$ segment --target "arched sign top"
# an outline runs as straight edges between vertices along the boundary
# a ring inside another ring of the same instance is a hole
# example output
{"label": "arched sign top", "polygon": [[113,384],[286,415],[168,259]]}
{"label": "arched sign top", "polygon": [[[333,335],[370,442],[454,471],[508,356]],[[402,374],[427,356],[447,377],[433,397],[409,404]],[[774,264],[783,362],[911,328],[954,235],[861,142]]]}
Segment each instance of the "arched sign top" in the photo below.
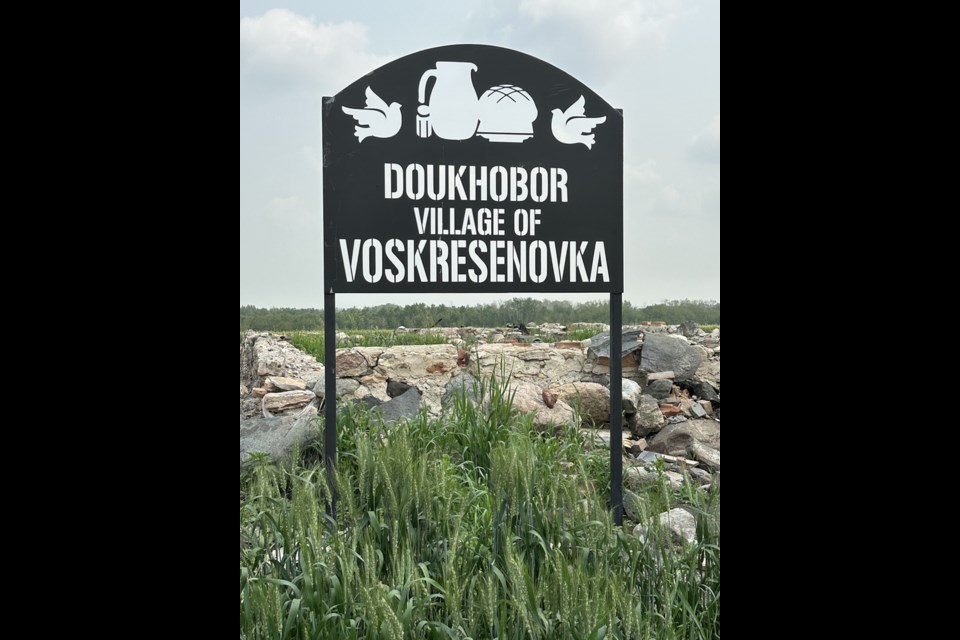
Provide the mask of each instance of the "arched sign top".
{"label": "arched sign top", "polygon": [[325,287],[328,292],[507,292],[622,291],[622,157],[623,115],[581,82],[555,66],[521,52],[487,45],[451,45],[417,52],[384,65],[324,101],[324,153]]}
{"label": "arched sign top", "polygon": [[[579,118],[622,118],[621,113],[579,80],[557,67],[528,54],[497,46],[461,44],[428,49],[408,55],[386,64],[359,79],[339,93],[334,100],[341,102],[360,93],[366,99],[360,110],[375,109],[387,112],[383,126],[373,126],[363,135],[387,137],[401,121],[399,110],[405,110],[408,118],[416,117],[421,126],[430,128],[431,115],[441,126],[441,133],[461,135],[470,129],[471,119],[477,118],[477,134],[490,140],[519,141],[532,137],[531,125],[540,116],[547,115],[552,126],[554,110]],[[590,133],[579,129],[595,128],[597,122],[590,122],[560,135],[567,144],[578,135],[586,136]],[[431,101],[431,79],[440,85],[440,94]],[[413,88],[403,81],[423,70]],[[492,129],[507,129],[506,137],[498,138]],[[356,114],[358,124],[369,121],[366,114]],[[368,88],[372,94],[366,104]],[[392,93],[392,98],[379,95]],[[407,104],[396,101],[405,99]],[[430,107],[436,101],[436,109]]]}

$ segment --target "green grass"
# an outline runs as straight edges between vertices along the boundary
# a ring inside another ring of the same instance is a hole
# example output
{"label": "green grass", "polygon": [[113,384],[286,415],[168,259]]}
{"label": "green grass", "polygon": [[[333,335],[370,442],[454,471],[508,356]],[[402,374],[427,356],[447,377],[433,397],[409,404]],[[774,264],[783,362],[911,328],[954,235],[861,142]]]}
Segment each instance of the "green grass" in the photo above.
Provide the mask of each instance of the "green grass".
{"label": "green grass", "polygon": [[564,339],[567,341],[580,341],[591,338],[602,332],[592,329],[585,329],[581,328],[568,331]]}
{"label": "green grass", "polygon": [[486,412],[461,396],[439,421],[423,415],[388,429],[357,406],[345,403],[339,413],[338,517],[335,527],[324,513],[330,494],[317,449],[308,450],[288,469],[259,457],[240,476],[240,638],[631,638],[720,638],[720,570],[719,479],[710,494],[693,489],[672,493],[665,482],[640,496],[641,519],[648,523],[669,507],[686,503],[698,513],[699,543],[676,550],[656,535],[646,545],[612,522],[607,510],[608,452],[584,452],[578,430],[568,425],[549,437],[537,433],[526,416],[512,416],[507,385],[494,380],[483,384]]}
{"label": "green grass", "polygon": [[709,333],[716,329],[720,328],[720,324],[704,324],[698,326],[703,332]]}
{"label": "green grass", "polygon": [[[438,333],[398,333],[388,330],[350,330],[341,332],[351,337],[346,340],[338,341],[338,348],[344,348],[357,346],[370,347],[386,347],[398,345],[415,345],[446,344],[448,340]],[[323,361],[325,340],[323,331],[298,331],[288,333],[290,340],[293,345]]]}

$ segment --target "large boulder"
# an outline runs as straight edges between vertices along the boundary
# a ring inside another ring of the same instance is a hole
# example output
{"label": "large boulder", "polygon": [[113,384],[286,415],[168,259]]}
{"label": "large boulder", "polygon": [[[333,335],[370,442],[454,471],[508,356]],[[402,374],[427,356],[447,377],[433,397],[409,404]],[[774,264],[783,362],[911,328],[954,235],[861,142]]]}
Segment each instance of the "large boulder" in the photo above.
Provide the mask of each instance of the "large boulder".
{"label": "large boulder", "polygon": [[499,378],[509,375],[513,380],[523,380],[543,385],[560,385],[570,382],[580,381],[584,378],[585,358],[583,351],[578,348],[555,348],[540,344],[528,345],[500,344],[481,344],[471,351],[471,368],[485,376],[495,375]]}
{"label": "large boulder", "polygon": [[720,426],[716,421],[705,419],[707,420],[689,420],[675,424],[668,424],[649,441],[648,451],[677,456],[685,456],[688,448],[693,442],[698,442],[716,450],[720,451]]}
{"label": "large boulder", "polygon": [[610,392],[608,388],[598,383],[586,382],[574,382],[557,387],[555,390],[560,399],[564,401],[570,406],[578,408],[582,423],[599,425],[610,421]]}
{"label": "large boulder", "polygon": [[245,418],[240,419],[240,463],[242,468],[250,453],[259,452],[268,454],[276,461],[287,461],[294,451],[319,438],[320,432],[315,408],[311,406],[298,413],[289,413],[281,416]]}
{"label": "large boulder", "polygon": [[533,414],[533,425],[544,431],[552,426],[558,426],[571,423],[574,417],[573,409],[564,400],[558,400],[553,407],[548,407],[543,398],[542,388],[532,383],[513,381],[510,386],[510,392],[513,396],[513,403],[512,407],[515,412]]}
{"label": "large boulder", "polygon": [[677,380],[684,380],[693,376],[701,365],[701,355],[691,344],[681,337],[658,334],[647,334],[644,339],[640,360],[640,371],[647,373],[673,371]]}
{"label": "large boulder", "polygon": [[446,378],[443,382],[444,386],[449,380],[449,376],[459,368],[457,363],[458,355],[456,347],[449,344],[442,345],[428,345],[396,346],[381,352],[376,365],[376,371],[386,379],[413,384],[423,379],[433,379]]}
{"label": "large boulder", "polygon": [[[644,332],[639,329],[623,329],[621,335],[621,358],[639,349],[644,340]],[[610,360],[610,331],[608,330],[595,336],[590,339],[589,355],[593,358]]]}

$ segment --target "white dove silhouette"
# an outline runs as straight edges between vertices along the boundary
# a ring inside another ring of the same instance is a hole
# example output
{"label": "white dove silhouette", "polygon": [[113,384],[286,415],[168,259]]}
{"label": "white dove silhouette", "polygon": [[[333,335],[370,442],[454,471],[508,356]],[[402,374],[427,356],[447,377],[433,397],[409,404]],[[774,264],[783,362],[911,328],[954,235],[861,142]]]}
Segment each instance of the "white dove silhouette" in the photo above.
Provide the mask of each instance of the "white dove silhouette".
{"label": "white dove silhouette", "polygon": [[342,107],[343,112],[353,117],[358,123],[355,129],[355,134],[361,144],[366,137],[390,138],[400,130],[402,119],[400,111],[401,105],[395,102],[388,106],[368,85],[365,92],[366,96],[366,108],[356,108]]}
{"label": "white dove silhouette", "polygon": [[598,125],[605,122],[606,117],[592,118],[585,117],[585,98],[581,95],[579,99],[565,111],[558,109],[552,109],[553,116],[551,126],[554,137],[560,142],[566,144],[582,143],[590,149],[595,142],[595,136],[589,133]]}

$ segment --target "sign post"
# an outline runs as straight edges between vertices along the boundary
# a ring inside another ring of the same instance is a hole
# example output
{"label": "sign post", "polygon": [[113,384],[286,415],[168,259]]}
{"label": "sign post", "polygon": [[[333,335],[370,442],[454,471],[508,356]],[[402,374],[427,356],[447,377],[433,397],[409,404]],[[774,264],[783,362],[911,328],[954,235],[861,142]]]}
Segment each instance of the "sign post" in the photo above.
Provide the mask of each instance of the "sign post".
{"label": "sign post", "polygon": [[325,457],[332,481],[336,458],[335,294],[340,293],[498,293],[597,292],[611,295],[611,504],[618,524],[622,518],[620,313],[623,279],[623,115],[590,89],[557,67],[517,51],[482,45],[453,45],[418,52],[388,63],[324,101],[323,118],[326,408]]}

